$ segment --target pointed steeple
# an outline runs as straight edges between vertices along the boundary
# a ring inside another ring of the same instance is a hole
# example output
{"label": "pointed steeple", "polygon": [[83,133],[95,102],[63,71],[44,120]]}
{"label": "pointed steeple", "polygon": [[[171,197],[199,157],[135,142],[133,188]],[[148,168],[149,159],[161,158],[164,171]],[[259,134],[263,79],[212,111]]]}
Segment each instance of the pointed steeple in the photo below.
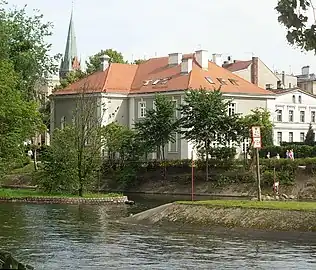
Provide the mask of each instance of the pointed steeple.
{"label": "pointed steeple", "polygon": [[72,10],[69,25],[68,33],[65,51],[61,64],[60,69],[60,78],[64,78],[67,73],[73,70],[81,69],[80,68],[80,64],[77,53],[77,49],[76,38],[73,19],[73,8]]}

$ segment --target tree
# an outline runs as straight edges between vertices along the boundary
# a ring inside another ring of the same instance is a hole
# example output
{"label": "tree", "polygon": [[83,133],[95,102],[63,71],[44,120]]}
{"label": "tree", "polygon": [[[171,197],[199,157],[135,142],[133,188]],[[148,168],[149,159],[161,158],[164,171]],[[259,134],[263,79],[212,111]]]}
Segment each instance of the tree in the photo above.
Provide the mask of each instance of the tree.
{"label": "tree", "polygon": [[[277,5],[275,9],[276,9],[279,14],[278,21],[286,27],[287,33],[286,37],[288,41],[291,45],[297,45],[302,49],[308,51],[314,51],[316,54],[316,20],[315,7],[312,0],[279,0]],[[309,18],[308,13],[309,12],[313,13],[313,18]],[[310,23],[310,19],[312,19],[312,23]]]}
{"label": "tree", "polygon": [[132,64],[134,64],[138,65],[143,63],[147,61],[148,60],[142,59],[136,59],[138,60],[134,60]]}
{"label": "tree", "polygon": [[[83,196],[84,192],[88,186],[92,184],[101,166],[101,151],[104,144],[104,139],[102,136],[102,130],[101,125],[103,115],[97,115],[99,103],[97,98],[86,93],[87,86],[78,94],[77,101],[77,105],[73,114],[73,123],[67,125],[64,130],[57,130],[53,135],[51,146],[48,151],[43,160],[44,163],[45,179],[44,187],[51,186],[48,182],[61,183],[65,183],[65,177],[73,178],[72,191],[76,192],[79,196]],[[46,189],[51,192],[57,190]],[[54,187],[59,187],[55,183]],[[68,164],[66,168],[64,164]]]}
{"label": "tree", "polygon": [[262,142],[263,147],[273,146],[273,124],[271,120],[271,115],[269,111],[265,109],[261,108],[257,108],[253,110],[252,109],[251,114],[244,116],[241,120],[241,124],[240,124],[243,128],[243,133],[244,139],[249,139],[251,136],[251,127],[254,126],[260,126],[261,130],[261,134]]}
{"label": "tree", "polygon": [[197,90],[192,90],[187,92],[185,96],[184,102],[181,106],[181,111],[182,115],[181,122],[181,127],[183,131],[184,138],[195,143],[195,145],[203,149],[206,159],[206,180],[208,180],[208,164],[210,147],[211,141],[216,141],[221,144],[225,144],[230,141],[237,141],[239,138],[240,130],[239,119],[239,115],[233,114],[228,114],[228,108],[232,101],[225,100],[220,90],[208,91],[204,89]]}
{"label": "tree", "polygon": [[304,143],[307,145],[314,146],[315,142],[315,134],[312,127],[312,124],[310,123],[308,131],[306,135]]}
{"label": "tree", "polygon": [[86,73],[80,70],[74,70],[67,73],[65,78],[63,79],[61,79],[60,84],[56,86],[54,90],[64,89],[65,88],[71,84],[79,80],[84,78],[86,75]]}
{"label": "tree", "polygon": [[86,61],[87,68],[86,70],[87,74],[90,74],[100,70],[101,62],[100,57],[104,55],[105,55],[109,56],[110,60],[108,61],[111,63],[127,63],[124,59],[123,54],[115,50],[111,49],[105,49],[107,50],[102,50],[96,54],[92,56],[90,56],[88,61]]}
{"label": "tree", "polygon": [[1,42],[0,49],[0,59],[6,59],[10,61],[16,74],[16,88],[22,93],[21,97],[29,101],[32,100],[38,100],[38,84],[44,83],[49,74],[53,74],[57,71],[57,67],[54,63],[54,57],[50,57],[51,44],[46,42],[47,37],[51,36],[52,23],[43,23],[43,15],[36,13],[32,16],[28,16],[26,13],[26,6],[22,9],[9,9],[7,5],[4,1],[0,1],[0,38]]}
{"label": "tree", "polygon": [[137,133],[144,141],[150,149],[155,149],[157,152],[157,159],[165,160],[165,146],[169,141],[173,142],[177,139],[175,135],[177,129],[178,121],[176,117],[176,110],[174,102],[172,100],[165,96],[157,94],[155,97],[155,108],[146,111],[145,118],[135,124],[135,129]]}
{"label": "tree", "polygon": [[27,138],[34,135],[36,131],[43,130],[43,126],[40,113],[37,110],[37,104],[32,101],[27,101],[22,98],[22,93],[17,89],[18,77],[11,62],[6,60],[0,60],[0,172],[5,173],[11,169],[15,165],[25,158],[23,143]]}

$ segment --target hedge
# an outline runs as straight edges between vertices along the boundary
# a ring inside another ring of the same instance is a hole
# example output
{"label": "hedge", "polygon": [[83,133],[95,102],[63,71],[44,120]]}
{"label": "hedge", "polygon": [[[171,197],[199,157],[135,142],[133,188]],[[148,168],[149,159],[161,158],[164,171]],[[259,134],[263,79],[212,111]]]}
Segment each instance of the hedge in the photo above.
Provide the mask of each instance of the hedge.
{"label": "hedge", "polygon": [[289,150],[293,149],[294,153],[294,158],[307,158],[316,157],[316,146],[300,145],[295,145],[291,144],[293,145],[281,146],[276,146],[266,147],[262,149],[261,149],[259,153],[261,158],[266,158],[268,152],[270,152],[270,157],[275,157],[278,153],[282,159],[286,157],[286,151]]}

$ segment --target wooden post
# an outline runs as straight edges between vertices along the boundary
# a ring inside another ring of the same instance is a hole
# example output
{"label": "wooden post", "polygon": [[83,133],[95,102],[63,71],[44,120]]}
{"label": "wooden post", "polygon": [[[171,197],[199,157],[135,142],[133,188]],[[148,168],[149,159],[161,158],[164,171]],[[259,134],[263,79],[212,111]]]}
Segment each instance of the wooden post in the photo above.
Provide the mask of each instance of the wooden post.
{"label": "wooden post", "polygon": [[260,162],[259,155],[259,150],[260,149],[256,148],[256,166],[257,182],[257,189],[258,197],[258,201],[261,201],[261,186],[260,181],[261,183],[260,178],[260,164],[259,160]]}
{"label": "wooden post", "polygon": [[192,168],[191,173],[191,200],[194,201],[194,164],[193,149],[191,152],[191,164]]}

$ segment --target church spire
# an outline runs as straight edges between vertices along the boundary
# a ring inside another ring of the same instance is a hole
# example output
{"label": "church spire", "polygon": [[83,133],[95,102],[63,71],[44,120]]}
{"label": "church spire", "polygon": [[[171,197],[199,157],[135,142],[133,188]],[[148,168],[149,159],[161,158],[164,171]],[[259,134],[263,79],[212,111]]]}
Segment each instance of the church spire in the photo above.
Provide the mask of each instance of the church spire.
{"label": "church spire", "polygon": [[77,53],[77,49],[76,38],[73,19],[73,6],[72,9],[69,25],[68,33],[65,51],[61,64],[60,69],[60,78],[64,78],[69,71],[80,69],[80,64]]}

